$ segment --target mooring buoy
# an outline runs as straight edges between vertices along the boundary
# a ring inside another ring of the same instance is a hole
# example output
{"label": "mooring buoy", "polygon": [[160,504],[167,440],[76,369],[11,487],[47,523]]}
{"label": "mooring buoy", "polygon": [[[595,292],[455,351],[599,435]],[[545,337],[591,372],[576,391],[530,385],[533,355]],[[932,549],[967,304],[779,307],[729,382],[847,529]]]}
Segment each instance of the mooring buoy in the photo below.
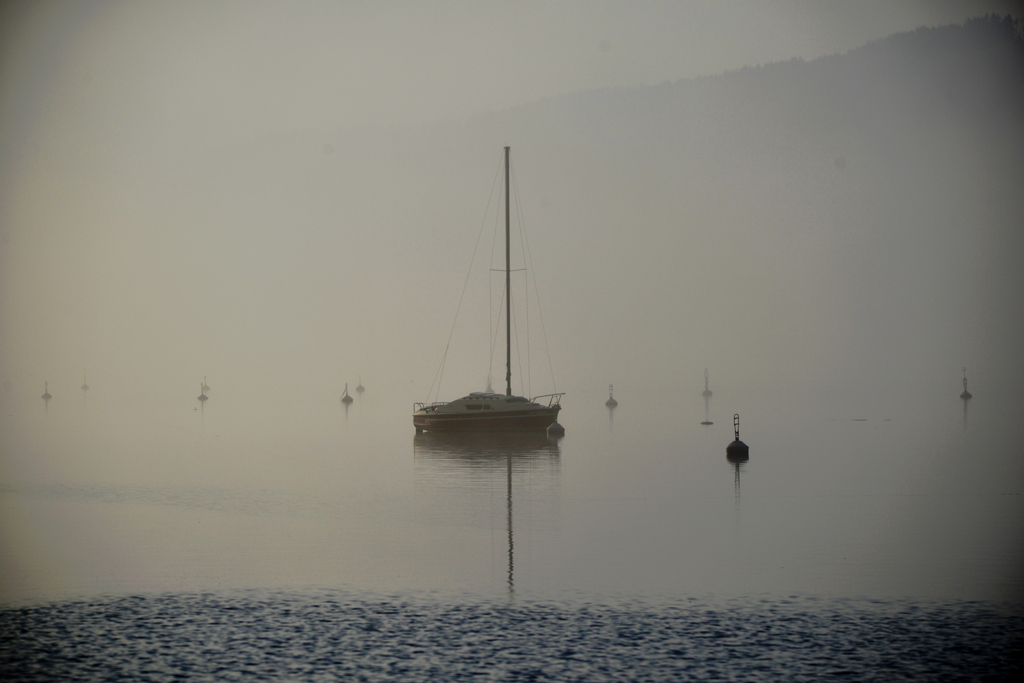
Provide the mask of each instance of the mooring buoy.
{"label": "mooring buoy", "polygon": [[972,395],[967,389],[966,368],[964,365],[963,369],[964,375],[963,380],[963,384],[964,390],[960,396],[963,400],[970,399]]}
{"label": "mooring buoy", "polygon": [[546,432],[548,436],[564,436],[565,430],[563,426],[556,421],[551,424],[547,428]]}
{"label": "mooring buoy", "polygon": [[747,456],[749,453],[749,449],[747,445],[739,439],[739,415],[734,413],[734,424],[735,440],[727,446],[727,456]]}

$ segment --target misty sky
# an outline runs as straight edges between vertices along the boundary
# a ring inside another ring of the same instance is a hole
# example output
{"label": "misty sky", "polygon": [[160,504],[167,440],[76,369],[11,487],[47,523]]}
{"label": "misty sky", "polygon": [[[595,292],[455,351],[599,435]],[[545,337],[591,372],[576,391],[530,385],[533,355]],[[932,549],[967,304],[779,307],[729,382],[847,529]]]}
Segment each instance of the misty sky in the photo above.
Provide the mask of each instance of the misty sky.
{"label": "misty sky", "polygon": [[428,3],[262,2],[76,2],[6,3],[2,22],[4,150],[45,126],[99,126],[102,118],[123,137],[159,125],[167,135],[192,135],[218,139],[297,131],[322,131],[456,118],[590,88],[654,84],[798,57],[805,59],[846,51],[896,32],[962,21],[971,16],[1014,11],[1013,2],[867,2],[570,2],[560,3],[432,2]]}
{"label": "misty sky", "polygon": [[[190,400],[202,375],[248,385],[316,377],[325,396],[338,396],[344,381],[391,382],[422,399],[443,347],[500,146],[527,142],[497,138],[485,148],[459,151],[456,158],[478,164],[443,182],[450,165],[417,157],[412,171],[400,171],[401,151],[391,147],[383,154],[365,137],[400,126],[394,137],[413,136],[421,124],[467,118],[587,89],[652,85],[779,61],[842,53],[894,33],[1012,10],[1007,2],[565,2],[561,3],[125,2],[14,2],[0,9],[0,315],[4,381],[35,396],[46,379],[60,391],[76,390],[87,370],[95,387],[162,385]],[[568,211],[530,170],[527,154],[521,168],[531,199]],[[583,301],[557,303],[551,315],[571,327]],[[687,360],[698,386],[710,353]],[[755,358],[761,364],[786,343],[780,337]],[[581,332],[595,337],[616,323],[607,319]],[[309,163],[277,156],[302,147]],[[602,370],[592,378],[596,388],[613,378]],[[558,276],[548,267],[546,283],[557,288]],[[575,349],[561,348],[563,369]]]}

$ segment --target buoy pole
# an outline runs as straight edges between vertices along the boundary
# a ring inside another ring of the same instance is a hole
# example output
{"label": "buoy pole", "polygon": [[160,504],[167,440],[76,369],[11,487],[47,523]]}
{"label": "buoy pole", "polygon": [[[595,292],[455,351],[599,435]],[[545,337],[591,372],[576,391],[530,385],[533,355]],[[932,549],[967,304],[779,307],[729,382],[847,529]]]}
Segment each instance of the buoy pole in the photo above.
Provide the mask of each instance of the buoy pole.
{"label": "buoy pole", "polygon": [[734,428],[735,440],[727,446],[727,457],[738,457],[745,460],[749,454],[749,449],[747,445],[739,439],[739,415],[734,413]]}

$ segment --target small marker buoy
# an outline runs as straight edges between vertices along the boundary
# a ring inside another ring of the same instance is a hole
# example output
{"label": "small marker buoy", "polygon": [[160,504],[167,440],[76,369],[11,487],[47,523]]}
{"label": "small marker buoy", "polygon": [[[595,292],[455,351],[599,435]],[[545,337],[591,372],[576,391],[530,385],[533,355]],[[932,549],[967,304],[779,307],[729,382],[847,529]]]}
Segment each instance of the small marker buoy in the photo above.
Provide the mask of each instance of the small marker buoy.
{"label": "small marker buoy", "polygon": [[705,368],[705,374],[704,372],[705,380],[705,388],[701,395],[707,398],[711,397],[713,392],[709,388],[708,384],[709,380],[709,375],[708,370],[709,369]]}
{"label": "small marker buoy", "polygon": [[617,407],[618,403],[613,396],[613,385],[609,384],[609,399],[605,403],[606,407],[612,408]]}
{"label": "small marker buoy", "polygon": [[739,439],[739,415],[734,413],[734,424],[735,440],[727,446],[727,456],[749,456],[749,449],[747,445]]}
{"label": "small marker buoy", "polygon": [[963,383],[964,390],[960,396],[964,400],[972,398],[972,394],[967,390],[966,367],[964,367],[963,370],[964,374]]}
{"label": "small marker buoy", "polygon": [[547,427],[546,431],[548,436],[564,436],[565,430],[563,426],[556,421]]}
{"label": "small marker buoy", "polygon": [[341,398],[341,402],[346,405],[352,403],[354,399],[349,395],[348,390],[348,386],[346,382],[344,392]]}

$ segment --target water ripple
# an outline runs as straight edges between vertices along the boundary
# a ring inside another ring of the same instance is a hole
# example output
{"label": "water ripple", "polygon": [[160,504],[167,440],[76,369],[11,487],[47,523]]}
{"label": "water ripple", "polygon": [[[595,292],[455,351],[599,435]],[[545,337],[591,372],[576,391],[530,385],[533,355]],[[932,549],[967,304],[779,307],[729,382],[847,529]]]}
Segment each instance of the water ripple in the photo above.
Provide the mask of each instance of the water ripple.
{"label": "water ripple", "polygon": [[440,680],[535,681],[791,680],[934,681],[1014,680],[1024,655],[1024,611],[980,603],[929,604],[807,600],[743,601],[728,603],[685,601],[656,605],[442,603],[406,598],[369,598],[330,593],[250,593],[174,595],[63,603],[0,611],[0,678],[7,681],[169,681],[173,680],[414,681]]}

